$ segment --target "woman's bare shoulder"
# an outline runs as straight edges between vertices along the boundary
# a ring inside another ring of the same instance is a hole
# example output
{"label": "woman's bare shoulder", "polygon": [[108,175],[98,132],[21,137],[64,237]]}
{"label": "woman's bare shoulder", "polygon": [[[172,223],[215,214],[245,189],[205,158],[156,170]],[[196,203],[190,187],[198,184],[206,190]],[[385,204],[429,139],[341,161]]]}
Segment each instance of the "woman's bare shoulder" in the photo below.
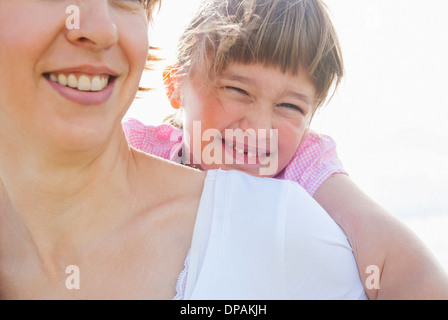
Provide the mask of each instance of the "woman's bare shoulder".
{"label": "woman's bare shoulder", "polygon": [[131,170],[136,171],[132,174],[137,183],[138,192],[157,198],[159,202],[185,202],[199,202],[205,182],[206,172],[195,169],[182,165],[132,149],[133,161],[135,164]]}

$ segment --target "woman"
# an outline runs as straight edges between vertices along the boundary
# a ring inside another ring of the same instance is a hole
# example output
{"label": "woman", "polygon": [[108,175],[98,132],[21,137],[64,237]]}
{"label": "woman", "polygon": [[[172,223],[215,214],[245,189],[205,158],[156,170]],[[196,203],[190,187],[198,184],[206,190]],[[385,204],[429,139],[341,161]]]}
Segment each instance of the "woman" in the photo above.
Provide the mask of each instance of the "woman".
{"label": "woman", "polygon": [[[210,171],[206,173],[166,162],[129,148],[121,127],[121,120],[135,96],[148,53],[147,18],[159,1],[81,1],[73,16],[68,16],[69,1],[0,0],[0,52],[0,296],[5,299],[173,299],[185,263],[190,264],[184,290],[176,293],[187,299],[331,298],[365,299],[365,294],[348,241],[334,222],[304,191],[292,183],[253,178],[237,172]],[[67,20],[79,18],[79,28],[67,28]]]}

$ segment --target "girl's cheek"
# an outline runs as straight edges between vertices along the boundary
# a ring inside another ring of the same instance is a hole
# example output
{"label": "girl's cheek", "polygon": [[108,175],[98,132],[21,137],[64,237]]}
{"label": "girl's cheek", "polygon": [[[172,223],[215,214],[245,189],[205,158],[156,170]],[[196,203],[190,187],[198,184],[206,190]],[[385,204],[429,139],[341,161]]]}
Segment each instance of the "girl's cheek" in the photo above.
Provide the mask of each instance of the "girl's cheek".
{"label": "girl's cheek", "polygon": [[300,143],[305,133],[306,129],[302,126],[295,126],[281,127],[280,125],[279,130],[278,138],[279,142],[279,150],[280,154],[287,154],[291,158],[299,146]]}

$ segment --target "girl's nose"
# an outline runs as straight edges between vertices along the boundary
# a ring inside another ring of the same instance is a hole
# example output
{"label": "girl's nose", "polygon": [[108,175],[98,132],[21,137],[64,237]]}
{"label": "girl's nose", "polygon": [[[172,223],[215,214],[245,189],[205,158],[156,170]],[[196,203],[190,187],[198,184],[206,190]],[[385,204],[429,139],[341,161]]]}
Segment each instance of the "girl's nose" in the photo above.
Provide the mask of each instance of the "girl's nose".
{"label": "girl's nose", "polygon": [[74,44],[87,47],[93,50],[106,50],[110,48],[118,42],[118,31],[115,22],[110,14],[109,0],[96,0],[94,1],[82,1],[79,7],[79,28],[67,29],[66,34],[67,39]]}
{"label": "girl's nose", "polygon": [[258,152],[267,153],[265,152],[275,153],[278,148],[278,125],[273,114],[272,107],[268,104],[263,107],[258,106],[248,111],[240,121],[239,124],[240,129],[244,131],[245,135],[250,139],[252,138],[256,140]]}
{"label": "girl's nose", "polygon": [[270,106],[255,106],[246,112],[240,121],[240,128],[245,131],[249,129],[252,129],[256,131],[263,129],[268,131],[274,128],[275,126],[271,108]]}

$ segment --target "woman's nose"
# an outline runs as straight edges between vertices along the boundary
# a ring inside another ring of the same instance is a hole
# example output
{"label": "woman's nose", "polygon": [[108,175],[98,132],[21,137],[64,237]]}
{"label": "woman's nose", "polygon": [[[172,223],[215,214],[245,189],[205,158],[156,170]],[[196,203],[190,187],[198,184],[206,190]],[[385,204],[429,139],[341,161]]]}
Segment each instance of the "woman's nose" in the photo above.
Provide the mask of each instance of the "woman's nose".
{"label": "woman's nose", "polygon": [[118,29],[110,13],[109,1],[105,0],[97,0],[93,1],[82,1],[82,3],[79,7],[79,28],[67,28],[66,35],[67,39],[74,44],[87,47],[93,50],[106,50],[110,48],[118,42]]}

